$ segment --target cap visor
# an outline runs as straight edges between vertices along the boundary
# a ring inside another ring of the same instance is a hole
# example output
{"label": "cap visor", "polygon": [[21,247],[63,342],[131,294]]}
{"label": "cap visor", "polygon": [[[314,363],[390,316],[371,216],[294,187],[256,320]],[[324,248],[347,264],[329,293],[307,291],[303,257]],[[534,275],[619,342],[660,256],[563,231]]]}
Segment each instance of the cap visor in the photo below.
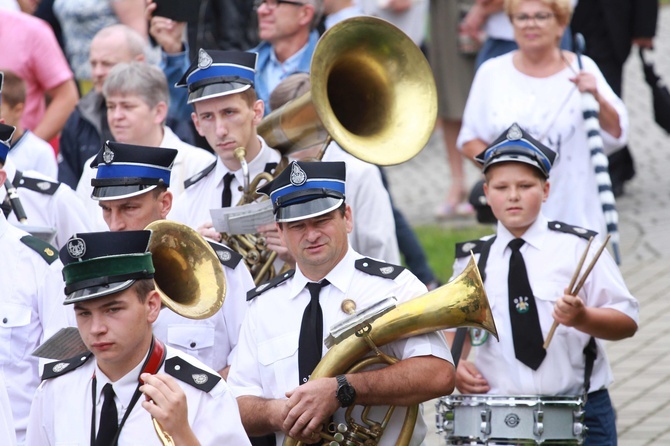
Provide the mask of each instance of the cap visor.
{"label": "cap visor", "polygon": [[327,197],[323,197],[309,201],[278,208],[276,222],[288,222],[306,219],[316,217],[330,212],[340,207],[345,200],[341,198]]}
{"label": "cap visor", "polygon": [[187,103],[191,104],[191,103],[213,98],[239,93],[243,92],[251,88],[251,85],[241,83],[233,82],[231,83],[216,83],[205,86],[189,93]]}
{"label": "cap visor", "polygon": [[156,188],[156,185],[126,185],[122,186],[114,186],[94,187],[91,197],[92,199],[100,201],[128,198],[143,194]]}
{"label": "cap visor", "polygon": [[128,280],[123,282],[118,282],[105,285],[90,287],[81,289],[67,295],[64,301],[64,305],[72,304],[78,302],[89,300],[109,295],[120,292],[130,287],[136,280]]}

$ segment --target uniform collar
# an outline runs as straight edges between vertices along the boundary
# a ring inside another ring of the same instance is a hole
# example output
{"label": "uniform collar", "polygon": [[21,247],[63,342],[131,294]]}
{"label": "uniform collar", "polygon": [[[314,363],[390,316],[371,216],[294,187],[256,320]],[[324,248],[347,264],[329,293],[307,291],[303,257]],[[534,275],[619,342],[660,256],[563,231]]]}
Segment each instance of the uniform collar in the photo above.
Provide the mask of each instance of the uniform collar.
{"label": "uniform collar", "polygon": [[102,397],[102,390],[105,384],[110,383],[113,385],[114,391],[119,401],[124,409],[127,408],[138,386],[140,371],[146,360],[149,351],[139,363],[136,367],[129,372],[116,382],[112,382],[99,368],[97,362],[95,366],[95,374],[97,382],[96,389],[96,404],[99,404]]}
{"label": "uniform collar", "polygon": [[[354,274],[354,264],[356,260],[363,257],[355,251],[349,245],[347,252],[343,258],[325,277],[330,283],[333,286],[343,293],[348,289]],[[291,286],[289,294],[289,300],[297,297],[307,284],[312,281],[305,277],[296,264],[296,271]]]}
{"label": "uniform collar", "polygon": [[[541,249],[547,233],[545,229],[547,229],[548,221],[542,213],[539,213],[538,216],[534,222],[521,237],[527,245],[531,246],[536,249]],[[506,252],[506,248],[510,241],[516,238],[505,226],[498,222],[497,227],[497,237],[496,242],[499,242],[502,249],[502,255]]]}

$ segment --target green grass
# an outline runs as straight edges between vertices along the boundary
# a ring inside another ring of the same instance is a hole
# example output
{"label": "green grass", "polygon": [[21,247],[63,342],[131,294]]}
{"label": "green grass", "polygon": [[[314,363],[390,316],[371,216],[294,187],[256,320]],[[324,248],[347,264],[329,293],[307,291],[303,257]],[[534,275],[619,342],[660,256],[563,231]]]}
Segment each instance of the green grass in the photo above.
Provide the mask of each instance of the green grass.
{"label": "green grass", "polygon": [[452,273],[452,268],[454,260],[455,244],[464,241],[476,239],[488,234],[492,234],[494,230],[491,226],[484,225],[473,224],[466,228],[449,228],[438,225],[433,225],[419,226],[414,228],[418,238],[426,253],[430,266],[440,282],[444,284],[448,281]]}

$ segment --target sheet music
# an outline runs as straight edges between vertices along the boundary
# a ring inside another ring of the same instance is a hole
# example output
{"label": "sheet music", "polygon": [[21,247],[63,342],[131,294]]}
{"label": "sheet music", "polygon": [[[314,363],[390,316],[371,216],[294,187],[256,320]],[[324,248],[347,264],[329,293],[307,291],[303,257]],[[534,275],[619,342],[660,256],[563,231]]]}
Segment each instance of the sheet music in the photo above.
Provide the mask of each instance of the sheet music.
{"label": "sheet music", "polygon": [[245,205],[226,208],[212,209],[210,211],[214,228],[219,232],[226,233],[230,235],[249,234],[256,234],[259,226],[274,222],[272,204],[270,200],[263,200],[265,201]]}

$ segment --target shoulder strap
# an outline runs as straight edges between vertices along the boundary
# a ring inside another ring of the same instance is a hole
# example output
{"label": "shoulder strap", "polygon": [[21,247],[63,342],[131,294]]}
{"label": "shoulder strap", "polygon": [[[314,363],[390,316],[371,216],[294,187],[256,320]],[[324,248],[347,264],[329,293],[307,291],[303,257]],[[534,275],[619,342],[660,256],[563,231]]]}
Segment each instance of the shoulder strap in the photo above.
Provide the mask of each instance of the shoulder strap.
{"label": "shoulder strap", "polygon": [[358,260],[355,263],[355,268],[368,274],[389,279],[396,279],[405,269],[405,267],[382,262],[366,257]]}
{"label": "shoulder strap", "polygon": [[240,261],[242,260],[243,256],[230,248],[220,243],[215,242],[210,240],[207,240],[210,245],[216,254],[219,260],[222,265],[232,269],[236,268]]}
{"label": "shoulder strap", "polygon": [[88,361],[92,356],[92,352],[88,352],[75,356],[75,357],[60,361],[52,362],[45,365],[42,376],[42,380],[45,380],[58,377],[70,372],[80,367]]}
{"label": "shoulder strap", "polygon": [[30,248],[39,254],[48,264],[52,264],[58,257],[58,252],[56,248],[40,239],[31,235],[26,235],[19,240]]}
{"label": "shoulder strap", "polygon": [[214,162],[198,173],[189,178],[184,181],[184,189],[188,188],[202,179],[212,172],[212,171],[216,165],[216,160]]}
{"label": "shoulder strap", "polygon": [[27,189],[40,193],[53,196],[60,186],[61,183],[42,179],[25,176],[23,172],[17,171],[14,180],[12,184],[17,188],[21,187]]}
{"label": "shoulder strap", "polygon": [[165,360],[165,372],[170,375],[204,392],[210,392],[222,378],[218,375],[216,375],[195,366],[179,356],[176,356]]}
{"label": "shoulder strap", "polygon": [[252,289],[247,292],[247,302],[252,300],[264,292],[277,286],[290,278],[295,274],[295,270],[292,269],[280,275],[279,275],[268,281]]}
{"label": "shoulder strap", "polygon": [[548,222],[548,228],[551,230],[557,231],[574,235],[578,236],[587,240],[599,234],[595,231],[590,230],[577,226],[575,226],[560,222],[556,221]]}

